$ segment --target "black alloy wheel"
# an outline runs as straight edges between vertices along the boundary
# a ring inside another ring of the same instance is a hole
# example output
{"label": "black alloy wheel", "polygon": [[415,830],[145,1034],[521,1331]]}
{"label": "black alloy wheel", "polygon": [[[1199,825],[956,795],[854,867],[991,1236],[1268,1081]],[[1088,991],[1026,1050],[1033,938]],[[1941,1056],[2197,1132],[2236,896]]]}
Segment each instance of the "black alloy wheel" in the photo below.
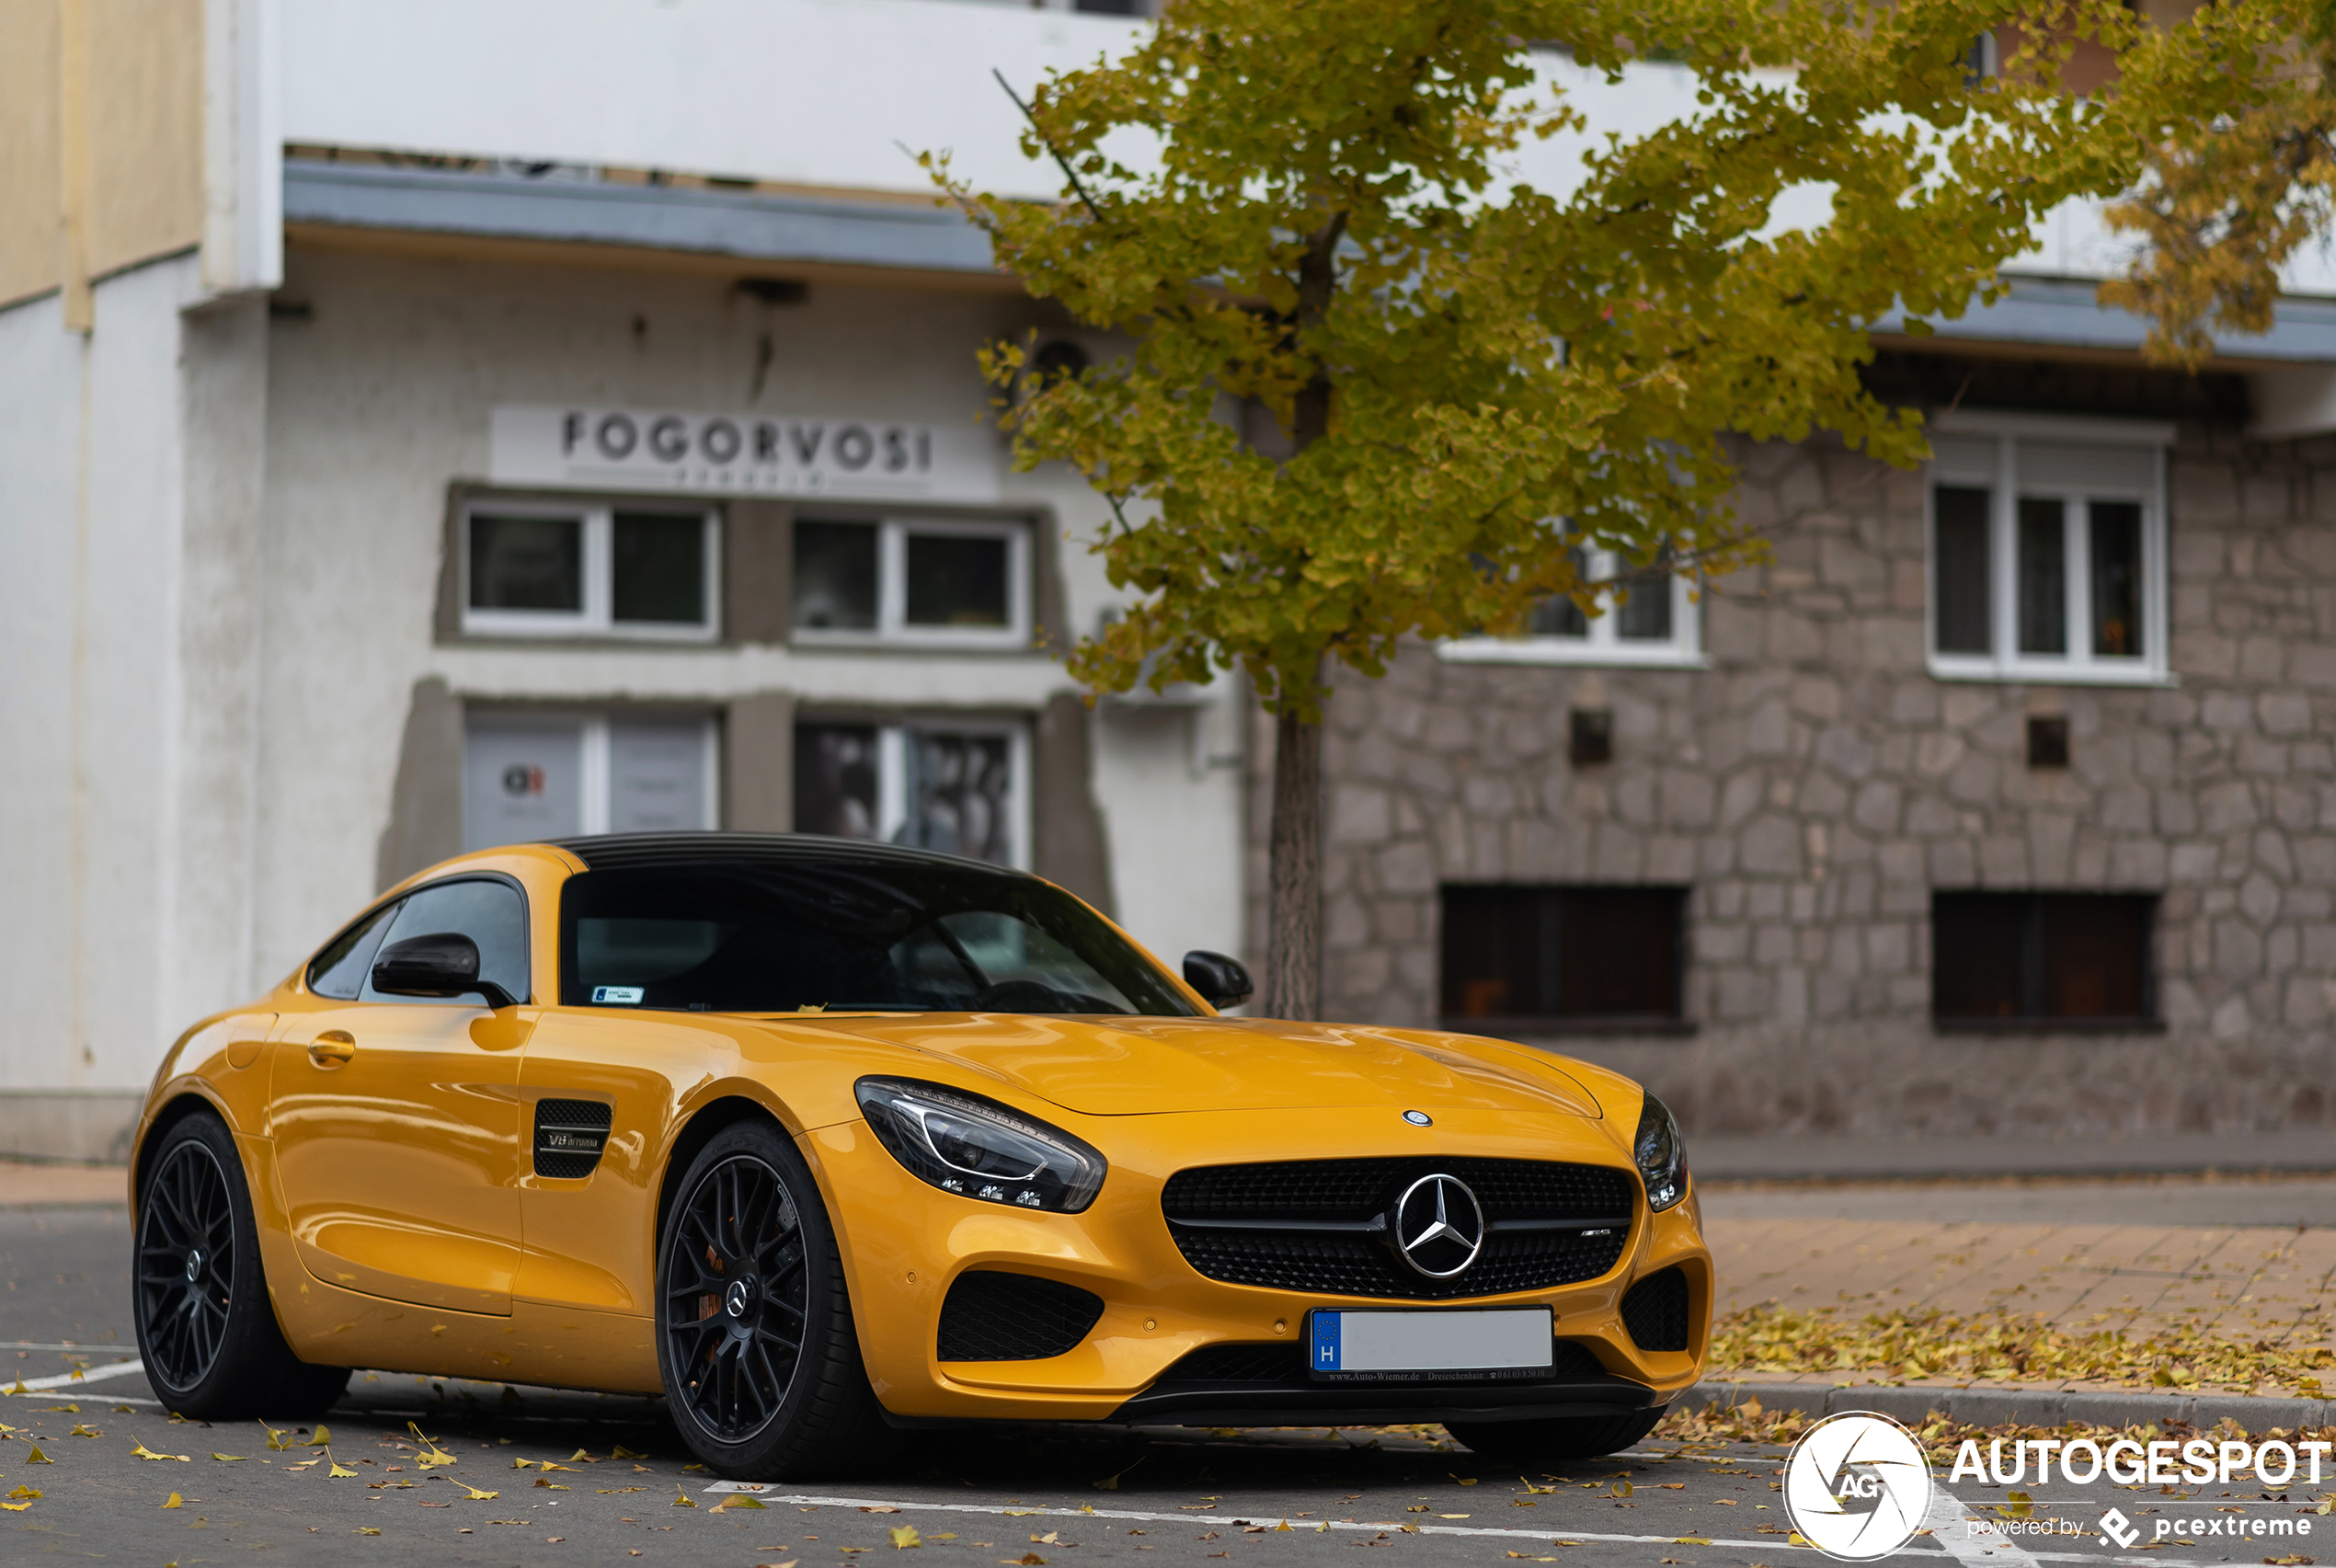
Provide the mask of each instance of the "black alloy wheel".
{"label": "black alloy wheel", "polygon": [[777,1172],[754,1155],[740,1153],[706,1171],[675,1213],[671,1268],[665,1288],[670,1363],[685,1376],[677,1393],[704,1430],[725,1444],[746,1443],[776,1418],[797,1372],[808,1314],[804,1237],[799,1215]]}
{"label": "black alloy wheel", "polygon": [[135,1247],[139,1316],[146,1327],[145,1364],[174,1388],[193,1389],[211,1372],[226,1340],[234,1295],[235,1244],[233,1207],[224,1174],[213,1151],[202,1139],[186,1139],[170,1149],[148,1184]]}
{"label": "black alloy wheel", "polygon": [[711,1138],[673,1186],[677,1196],[663,1223],[658,1264],[658,1344],[669,1407],[686,1442],[710,1468],[735,1480],[774,1481],[837,1473],[861,1465],[887,1447],[890,1435],[863,1366],[834,1232],[808,1169],[785,1136],[773,1124],[757,1119],[734,1123]]}
{"label": "black alloy wheel", "polygon": [[155,1135],[141,1155],[133,1246],[132,1304],[141,1358],[156,1395],[171,1412],[205,1420],[311,1417],[330,1407],[347,1387],[349,1368],[303,1363],[286,1344],[271,1302],[240,1152],[227,1126],[207,1108],[185,1113]]}

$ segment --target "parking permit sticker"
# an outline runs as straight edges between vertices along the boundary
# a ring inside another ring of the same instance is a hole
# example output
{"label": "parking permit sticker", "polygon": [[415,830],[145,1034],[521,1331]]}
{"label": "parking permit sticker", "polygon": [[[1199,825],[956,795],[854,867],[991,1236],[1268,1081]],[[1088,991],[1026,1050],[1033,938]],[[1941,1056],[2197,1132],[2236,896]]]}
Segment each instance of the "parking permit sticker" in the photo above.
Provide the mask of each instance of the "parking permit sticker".
{"label": "parking permit sticker", "polygon": [[644,997],[646,988],[628,986],[598,986],[592,991],[591,1001],[596,1004],[614,1003],[638,1004]]}

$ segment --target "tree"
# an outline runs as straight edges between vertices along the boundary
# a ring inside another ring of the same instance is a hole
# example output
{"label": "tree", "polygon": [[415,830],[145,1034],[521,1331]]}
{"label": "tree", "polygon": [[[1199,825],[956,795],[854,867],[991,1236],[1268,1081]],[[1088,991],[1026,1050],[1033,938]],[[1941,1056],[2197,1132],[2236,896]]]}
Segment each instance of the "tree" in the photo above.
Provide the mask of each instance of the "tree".
{"label": "tree", "polygon": [[2306,243],[2327,236],[2336,217],[2336,9],[2314,0],[2232,0],[2202,7],[2178,27],[2150,35],[2124,60],[2116,111],[2146,150],[2147,177],[2139,188],[2107,210],[2108,223],[2144,242],[2125,275],[2100,290],[2104,303],[2124,306],[2153,320],[2145,352],[2155,359],[2194,370],[2212,354],[2214,329],[2261,334],[2272,326],[2282,268]]}
{"label": "tree", "polygon": [[[1031,376],[1022,344],[994,345],[984,369],[1022,395],[1002,409],[1021,465],[1069,461],[1110,498],[1118,522],[1094,544],[1134,608],[1073,653],[1072,671],[1101,691],[1245,670],[1276,722],[1266,1012],[1312,1017],[1319,990],[1320,718],[1332,665],[1376,677],[1403,639],[1512,628],[1542,598],[1570,594],[1594,613],[1617,590],[1578,574],[1579,546],[1711,578],[1762,552],[1726,505],[1735,476],[1723,437],[1801,441],[1817,428],[1899,465],[1928,455],[1916,414],[1882,406],[1859,383],[1870,322],[1902,305],[1915,332],[1990,289],[1998,263],[2029,246],[2032,222],[2067,196],[2124,183],[2090,135],[2095,114],[2047,85],[2077,36],[2123,42],[2130,25],[2112,0],[2024,7],[2021,0],[1172,0],[1155,31],[1124,58],[1048,78],[1027,107],[1026,153],[1057,161],[1066,182],[1058,204],[979,195],[927,155],[944,189],[990,231],[1002,264],[1084,323],[1129,334],[1131,352],[1071,375]],[[1626,62],[1659,53],[1698,74],[1699,114],[1634,140],[1591,139],[1571,190],[1515,183],[1506,160],[1529,138],[1594,131],[1535,69],[1551,49],[1616,79]],[[1972,38],[2027,19],[2039,69],[1983,83],[1965,70]],[[1242,441],[1229,408],[1268,412],[1285,439],[1273,455]],[[1788,198],[1809,211],[1795,223],[1777,221]]]}

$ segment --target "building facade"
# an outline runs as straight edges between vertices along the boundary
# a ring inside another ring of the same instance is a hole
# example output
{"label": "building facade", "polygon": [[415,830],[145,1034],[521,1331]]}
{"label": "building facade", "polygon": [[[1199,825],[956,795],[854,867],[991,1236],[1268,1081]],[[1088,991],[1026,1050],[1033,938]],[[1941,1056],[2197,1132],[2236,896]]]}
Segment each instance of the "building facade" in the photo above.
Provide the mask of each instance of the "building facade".
{"label": "building facade", "polygon": [[[186,1023],[272,984],[379,888],[464,846],[563,832],[726,827],[876,834],[1030,867],[1092,898],[1157,952],[1255,951],[1266,727],[1236,686],[1090,705],[1060,661],[1117,603],[1086,546],[1108,513],[1071,474],[1013,470],[973,355],[1002,337],[1094,359],[1114,349],[1023,293],[902,149],[945,149],[978,187],[1048,196],[1006,94],[1138,37],[1125,6],[1031,8],[940,0],[518,0],[377,7],[343,0],[79,0],[7,12],[0,67],[0,983],[17,1004],[0,1057],[0,1151],[91,1158],[115,1146],[155,1061]],[[2318,432],[2336,429],[2336,313],[2299,296],[2273,332],[2197,382],[2143,371],[2136,325],[2091,307],[2099,225],[2081,212],[2055,226],[2007,301],[1916,347],[1886,336],[1880,384],[1941,414],[1938,462],[1910,475],[1816,444],[1746,450],[1745,514],[1775,538],[1775,564],[1720,583],[1645,582],[1606,615],[1551,605],[1527,638],[1411,648],[1383,682],[1344,685],[1329,715],[1326,999],[1333,1016],[1494,1030],[1614,1060],[1673,1096],[1691,1126],[1736,1129],[2243,1126],[2316,1121],[2336,956],[2333,578]],[[1593,129],[1530,150],[1527,175],[1561,189],[1589,135],[1647,127],[1692,107],[1692,80],[1657,64],[1609,84],[1547,57]]]}

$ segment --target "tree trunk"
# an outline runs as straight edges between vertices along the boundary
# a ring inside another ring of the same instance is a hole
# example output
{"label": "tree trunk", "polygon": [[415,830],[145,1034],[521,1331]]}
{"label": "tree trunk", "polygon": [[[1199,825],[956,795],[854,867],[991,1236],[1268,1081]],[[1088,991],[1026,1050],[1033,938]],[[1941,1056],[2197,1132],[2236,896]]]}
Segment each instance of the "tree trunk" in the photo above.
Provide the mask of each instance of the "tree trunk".
{"label": "tree trunk", "polygon": [[[1317,656],[1312,692],[1292,691],[1285,679],[1277,718],[1269,853],[1268,971],[1263,999],[1265,1016],[1311,1021],[1319,1015],[1321,967],[1321,723],[1292,716],[1299,699],[1321,696],[1322,657]],[[1321,326],[1336,288],[1336,250],[1348,224],[1345,212],[1334,213],[1311,238],[1300,267],[1295,326],[1302,337]],[[1293,399],[1292,453],[1301,453],[1328,435],[1334,390],[1327,369],[1319,362]]]}
{"label": "tree trunk", "polygon": [[1287,710],[1277,715],[1269,855],[1268,962],[1261,1010],[1267,1016],[1311,1021],[1320,1009],[1321,847],[1321,723],[1300,721]]}

